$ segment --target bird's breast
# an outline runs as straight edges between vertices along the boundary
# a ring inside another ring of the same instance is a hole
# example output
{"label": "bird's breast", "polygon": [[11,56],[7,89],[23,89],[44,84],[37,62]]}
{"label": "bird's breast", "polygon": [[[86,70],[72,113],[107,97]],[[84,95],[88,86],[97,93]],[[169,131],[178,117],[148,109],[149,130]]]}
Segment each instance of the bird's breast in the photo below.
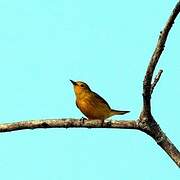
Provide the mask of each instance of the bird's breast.
{"label": "bird's breast", "polygon": [[108,106],[107,108],[107,105],[103,103],[96,98],[92,96],[88,95],[88,96],[81,98],[77,98],[76,103],[78,107],[85,116],[89,119],[104,119],[108,118],[110,114],[110,110]]}

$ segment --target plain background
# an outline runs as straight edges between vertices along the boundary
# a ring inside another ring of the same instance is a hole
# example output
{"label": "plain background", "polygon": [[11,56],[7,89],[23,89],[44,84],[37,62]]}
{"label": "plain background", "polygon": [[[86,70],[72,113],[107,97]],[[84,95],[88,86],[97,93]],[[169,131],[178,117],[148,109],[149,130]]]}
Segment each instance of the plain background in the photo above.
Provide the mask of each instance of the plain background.
{"label": "plain background", "polygon": [[[128,114],[123,116],[115,116],[111,119],[136,119],[141,111],[142,103],[142,83],[147,65],[157,42],[158,36],[177,1],[173,0],[169,1],[160,0],[144,1],[93,0],[89,1],[77,0],[43,0],[0,0],[0,123],[24,120],[52,118],[61,118],[70,117],[79,118],[83,116],[76,107],[74,93],[69,79],[85,81],[96,92],[106,99],[112,108],[132,111]],[[0,134],[0,175],[2,180],[30,180],[34,179],[45,180],[104,180],[115,179],[128,180],[132,179],[145,180],[159,179],[168,180],[179,180],[180,172],[175,164],[162,149],[160,149],[152,139],[143,133],[133,130],[87,129],[34,129]],[[156,70],[156,74],[161,67],[164,72],[154,91],[152,99],[152,109],[154,116],[173,143],[180,149],[180,131],[179,114],[180,88],[179,84],[180,66],[180,17],[178,17],[169,35],[166,46]]]}

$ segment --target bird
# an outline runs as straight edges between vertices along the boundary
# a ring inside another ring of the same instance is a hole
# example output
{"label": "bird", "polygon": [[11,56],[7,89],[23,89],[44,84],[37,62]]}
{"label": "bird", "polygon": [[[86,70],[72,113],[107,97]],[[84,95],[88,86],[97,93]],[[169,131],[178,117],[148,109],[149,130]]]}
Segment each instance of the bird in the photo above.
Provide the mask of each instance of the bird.
{"label": "bird", "polygon": [[80,81],[76,81],[70,80],[73,85],[76,98],[76,104],[77,106],[80,110],[87,118],[91,120],[96,119],[102,120],[104,123],[104,120],[114,115],[122,115],[130,112],[131,111],[126,111],[111,109],[111,108],[107,102],[99,95],[91,90],[89,86],[84,82]]}

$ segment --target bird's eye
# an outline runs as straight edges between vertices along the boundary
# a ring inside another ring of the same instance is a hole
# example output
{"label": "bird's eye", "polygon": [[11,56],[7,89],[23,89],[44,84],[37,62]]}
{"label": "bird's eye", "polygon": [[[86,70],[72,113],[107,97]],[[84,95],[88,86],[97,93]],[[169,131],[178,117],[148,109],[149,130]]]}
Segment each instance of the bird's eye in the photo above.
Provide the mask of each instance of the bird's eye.
{"label": "bird's eye", "polygon": [[84,85],[82,84],[79,86],[84,87]]}

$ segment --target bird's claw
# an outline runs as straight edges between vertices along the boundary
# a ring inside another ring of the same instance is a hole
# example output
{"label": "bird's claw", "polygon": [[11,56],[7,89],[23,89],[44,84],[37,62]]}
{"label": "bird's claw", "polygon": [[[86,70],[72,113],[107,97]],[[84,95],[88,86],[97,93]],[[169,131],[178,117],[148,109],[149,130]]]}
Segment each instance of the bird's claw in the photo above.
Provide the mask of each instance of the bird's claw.
{"label": "bird's claw", "polygon": [[85,123],[83,122],[88,119],[87,118],[81,117],[80,119],[80,123],[81,125]]}
{"label": "bird's claw", "polygon": [[113,122],[110,121],[106,122],[107,127],[111,127],[112,123]]}
{"label": "bird's claw", "polygon": [[104,120],[102,120],[101,123],[101,127],[105,126],[104,125]]}

